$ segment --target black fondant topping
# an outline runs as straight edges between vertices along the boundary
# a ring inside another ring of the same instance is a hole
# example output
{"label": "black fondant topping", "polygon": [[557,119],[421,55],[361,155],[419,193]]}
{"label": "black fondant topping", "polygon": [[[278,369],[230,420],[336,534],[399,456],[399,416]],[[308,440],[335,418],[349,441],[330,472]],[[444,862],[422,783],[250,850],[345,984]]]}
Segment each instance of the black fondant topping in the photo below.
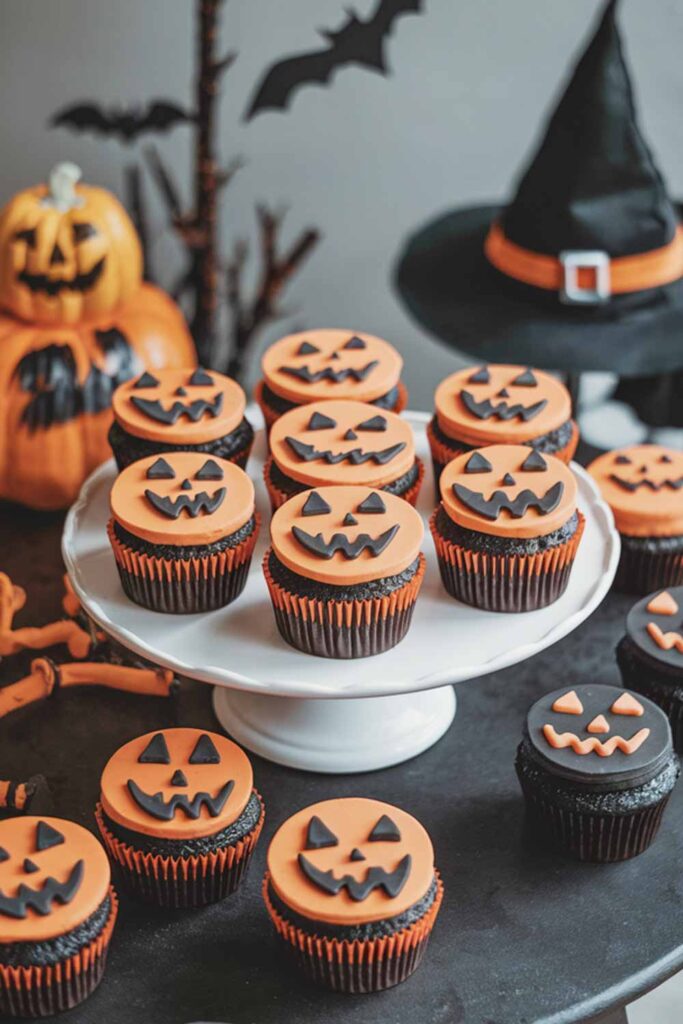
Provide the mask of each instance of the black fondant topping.
{"label": "black fondant topping", "polygon": [[361,534],[352,542],[345,534],[335,532],[328,541],[324,539],[321,532],[314,536],[294,525],[292,527],[292,532],[295,538],[304,548],[320,558],[330,559],[338,552],[342,552],[346,559],[355,560],[367,549],[373,558],[379,556],[391,542],[399,529],[398,524],[391,527],[375,538],[371,538],[366,532]]}
{"label": "black fondant topping", "polygon": [[547,515],[559,505],[564,491],[564,485],[562,481],[558,481],[546,491],[543,496],[536,495],[529,489],[522,490],[517,497],[513,499],[501,490],[495,490],[487,500],[482,493],[473,491],[461,484],[453,484],[453,490],[457,498],[467,507],[482,517],[492,521],[497,520],[502,510],[506,509],[513,518],[520,518],[525,515],[529,508],[534,508],[542,515]]}
{"label": "black fondant topping", "polygon": [[490,383],[490,373],[487,366],[482,366],[479,370],[475,371],[468,379],[468,382],[474,384],[485,384]]}
{"label": "black fondant topping", "polygon": [[675,642],[668,650],[658,644],[648,631],[648,625],[653,622],[665,635],[671,633],[683,638],[683,586],[665,588],[666,592],[671,596],[678,607],[678,611],[671,615],[648,611],[647,606],[661,591],[650,594],[636,603],[628,613],[626,626],[627,634],[637,647],[646,657],[681,673],[680,682],[674,678],[678,685],[683,685],[683,653]]}
{"label": "black fondant topping", "polygon": [[320,352],[319,348],[318,348],[307,341],[303,341],[299,347],[296,354],[299,356],[311,355]]}
{"label": "black fondant topping", "polygon": [[224,479],[224,473],[222,468],[212,459],[208,459],[199,470],[195,476],[195,480],[220,480]]}
{"label": "black fondant topping", "polygon": [[158,496],[148,489],[145,490],[145,496],[157,511],[169,518],[178,519],[182,512],[186,510],[190,517],[195,518],[202,513],[209,515],[216,511],[223,502],[226,496],[226,489],[222,487],[209,496],[205,491],[201,491],[192,498],[185,494],[179,495],[176,499],[172,499],[168,496]]}
{"label": "black fondant topping", "polygon": [[30,874],[39,871],[39,867],[29,858],[25,858],[23,863],[23,867],[25,872]]}
{"label": "black fondant topping", "polygon": [[360,881],[348,874],[336,878],[331,870],[323,871],[313,865],[301,852],[298,857],[299,866],[308,880],[328,894],[336,895],[345,888],[352,901],[361,902],[377,889],[383,889],[388,897],[393,898],[399,894],[404,886],[410,873],[412,862],[411,855],[406,853],[392,873],[380,867],[372,867],[368,869],[365,879]]}
{"label": "black fondant topping", "polygon": [[307,829],[305,849],[310,850],[337,846],[340,843],[337,837],[324,823],[317,815],[313,815],[310,820]]}
{"label": "black fondant topping", "polygon": [[174,394],[179,397],[186,397],[188,393],[185,387],[180,386],[175,390]]}
{"label": "black fondant topping", "polygon": [[312,491],[307,498],[301,511],[303,516],[313,516],[331,513],[331,507],[317,492]]}
{"label": "black fondant topping", "polygon": [[543,471],[547,470],[548,466],[546,461],[538,451],[534,449],[525,459],[520,468],[523,471]]}
{"label": "black fondant topping", "polygon": [[356,510],[360,514],[380,514],[386,512],[386,507],[381,495],[377,492],[371,492],[359,505]]}
{"label": "black fondant topping", "polygon": [[206,734],[202,734],[199,738],[195,747],[189,759],[189,763],[194,765],[199,764],[221,764],[221,757],[210,736]]}
{"label": "black fondant topping", "polygon": [[192,489],[192,485],[189,479],[185,478],[180,485],[183,490],[190,490]]}
{"label": "black fondant topping", "polygon": [[501,481],[504,486],[514,486],[516,483],[515,479],[510,473],[506,473]]}
{"label": "black fondant topping", "polygon": [[632,460],[627,456],[622,454],[623,455],[618,455],[615,459],[615,464],[625,465],[626,464],[631,464]]}
{"label": "black fondant topping", "polygon": [[175,472],[168,462],[163,457],[159,457],[148,469],[146,475],[146,479],[174,479],[176,475]]}
{"label": "black fondant topping", "polygon": [[178,769],[174,773],[171,780],[171,785],[178,787],[184,787],[188,785],[188,782],[186,777],[182,770]]}
{"label": "black fondant topping", "polygon": [[46,916],[52,912],[54,902],[65,905],[71,902],[82,883],[84,872],[84,860],[79,860],[74,865],[66,881],[61,883],[51,876],[47,877],[40,889],[34,890],[22,883],[18,888],[16,896],[12,897],[5,896],[0,889],[0,915],[17,919],[25,919],[29,907],[42,916]]}
{"label": "black fondant topping", "polygon": [[221,414],[223,403],[223,392],[218,392],[213,400],[196,399],[190,402],[175,401],[169,409],[165,409],[159,400],[148,400],[133,395],[130,400],[142,414],[164,425],[173,425],[182,417],[186,417],[193,422],[198,422],[202,416],[207,415],[215,418]]}
{"label": "black fondant topping", "polygon": [[346,514],[346,515],[343,521],[343,526],[349,526],[358,525],[358,521],[354,515],[350,512]]}
{"label": "black fondant topping", "polygon": [[380,841],[386,841],[397,842],[401,840],[401,834],[398,826],[384,813],[377,822],[368,838],[369,842]]}
{"label": "black fondant topping", "polygon": [[513,385],[518,386],[534,387],[538,386],[538,381],[530,368],[528,368],[517,376],[512,382]]}
{"label": "black fondant topping", "polygon": [[311,416],[307,428],[309,430],[331,429],[337,426],[336,421],[330,417],[316,411]]}
{"label": "black fondant topping", "polygon": [[[658,492],[665,489],[678,490],[683,487],[683,476],[676,479],[671,478],[656,482],[646,478],[635,481],[629,481],[612,472],[610,479],[623,489],[631,493],[635,492],[642,487],[647,488],[654,492]],[[647,471],[647,467],[643,467],[640,472]]]}
{"label": "black fondant topping", "polygon": [[364,381],[378,364],[378,360],[372,360],[364,366],[356,368],[352,367],[347,367],[336,370],[330,367],[326,367],[318,371],[311,371],[308,366],[298,367],[280,367],[280,372],[294,377],[308,384],[328,380],[333,383],[341,383],[350,379],[360,382]]}
{"label": "black fondant topping", "polygon": [[212,378],[204,369],[200,367],[194,371],[188,382],[189,386],[211,386],[214,382]]}
{"label": "black fondant topping", "polygon": [[198,792],[191,800],[187,794],[173,794],[168,801],[164,800],[161,792],[150,794],[145,793],[134,780],[128,779],[127,786],[130,794],[140,808],[158,820],[172,821],[178,809],[182,811],[187,817],[196,820],[200,815],[204,806],[211,817],[217,817],[221,812],[234,786],[234,780],[227,781],[213,798],[207,791]]}
{"label": "black fondant topping", "polygon": [[465,467],[465,472],[469,474],[472,473],[480,473],[492,471],[492,464],[479,452],[475,451],[469,459]]}
{"label": "black fondant topping", "polygon": [[355,335],[354,335],[344,344],[343,348],[347,350],[361,350],[367,348],[366,343],[362,339]]}
{"label": "black fondant topping", "polygon": [[367,860],[365,856],[360,849],[354,848],[351,852],[350,856],[350,860],[354,862],[358,862]]}
{"label": "black fondant topping", "polygon": [[165,738],[162,733],[157,733],[152,738],[137,759],[139,763],[144,764],[149,763],[170,765],[171,760]]}
{"label": "black fondant topping", "polygon": [[9,854],[4,848],[0,847],[0,863],[1,863],[9,859]]}
{"label": "black fondant topping", "polygon": [[[330,465],[334,465],[347,462],[353,465],[360,465],[371,461],[379,465],[385,465],[406,448],[406,442],[400,442],[384,449],[372,451],[365,451],[360,448],[355,448],[345,452],[334,452],[330,449],[322,450],[318,449],[312,444],[308,444],[288,435],[285,440],[294,454],[303,461],[308,462],[320,460]],[[356,435],[349,437],[349,433],[354,432],[347,432],[344,439],[353,440]]]}
{"label": "black fondant topping", "polygon": [[480,419],[484,420],[496,417],[504,421],[508,421],[518,417],[526,423],[536,417],[548,404],[547,399],[543,399],[533,405],[525,406],[520,403],[515,403],[509,406],[506,401],[493,404],[488,398],[478,402],[470,391],[462,390],[461,398],[467,410],[473,415]]}
{"label": "black fondant topping", "polygon": [[356,430],[383,432],[387,430],[387,422],[386,417],[380,415],[376,415],[357,425]]}
{"label": "black fondant topping", "polygon": [[133,386],[134,389],[155,387],[159,386],[159,380],[149,373],[145,371],[138,379]]}
{"label": "black fondant topping", "polygon": [[63,844],[65,840],[63,834],[45,822],[41,821],[37,824],[36,835],[36,851],[41,852],[59,845]]}
{"label": "black fondant topping", "polygon": [[344,435],[344,440],[357,440],[357,435],[354,430],[349,428]]}

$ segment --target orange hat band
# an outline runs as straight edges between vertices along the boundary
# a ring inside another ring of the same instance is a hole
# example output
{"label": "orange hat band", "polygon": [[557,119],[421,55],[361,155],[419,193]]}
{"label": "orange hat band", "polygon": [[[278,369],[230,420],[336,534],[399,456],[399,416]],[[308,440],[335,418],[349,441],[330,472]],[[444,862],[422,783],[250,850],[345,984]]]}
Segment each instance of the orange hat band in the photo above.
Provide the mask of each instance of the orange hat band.
{"label": "orange hat band", "polygon": [[562,301],[571,304],[595,304],[606,301],[612,295],[636,292],[668,284],[683,276],[683,228],[679,226],[671,242],[664,246],[645,253],[610,259],[605,252],[576,250],[560,254],[558,258],[528,250],[509,240],[498,223],[493,223],[484,244],[484,251],[491,264],[504,274],[526,284],[546,290],[558,292]]}

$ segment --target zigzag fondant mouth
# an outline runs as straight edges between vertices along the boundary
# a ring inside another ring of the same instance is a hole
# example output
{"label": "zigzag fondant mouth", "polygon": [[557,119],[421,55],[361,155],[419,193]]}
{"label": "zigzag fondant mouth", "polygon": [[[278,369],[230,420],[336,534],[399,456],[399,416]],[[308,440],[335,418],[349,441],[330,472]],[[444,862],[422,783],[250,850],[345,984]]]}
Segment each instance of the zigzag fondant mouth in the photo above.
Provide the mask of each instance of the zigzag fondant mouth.
{"label": "zigzag fondant mouth", "polygon": [[391,527],[375,538],[366,533],[361,533],[352,541],[345,535],[338,532],[333,534],[329,540],[324,540],[322,533],[312,535],[295,525],[291,527],[295,538],[304,548],[320,558],[330,559],[338,552],[342,552],[346,559],[355,560],[367,549],[373,557],[379,556],[392,541],[399,529],[398,524]]}
{"label": "zigzag fondant mouth", "polygon": [[63,905],[69,904],[82,884],[84,872],[84,860],[79,860],[74,865],[68,877],[65,882],[60,883],[52,876],[46,878],[41,888],[33,889],[23,883],[19,885],[16,896],[12,897],[6,896],[0,889],[0,915],[20,919],[25,919],[29,907],[44,917],[53,910],[53,902]]}
{"label": "zigzag fondant mouth", "polygon": [[195,518],[202,513],[209,515],[216,511],[223,502],[226,496],[226,489],[222,487],[210,496],[203,490],[191,498],[186,494],[181,494],[174,499],[156,494],[149,489],[144,492],[147,499],[159,512],[172,519],[178,519],[183,511],[187,511],[190,517]]}
{"label": "zigzag fondant mouth", "polygon": [[352,465],[360,465],[370,461],[380,465],[385,465],[406,448],[406,442],[401,442],[381,450],[369,451],[364,451],[360,448],[355,448],[349,451],[335,453],[328,449],[323,451],[318,449],[313,445],[304,443],[293,437],[287,436],[285,440],[296,456],[306,462],[319,460],[331,465],[347,462]]}
{"label": "zigzag fondant mouth", "polygon": [[181,811],[186,817],[195,820],[200,816],[201,810],[205,807],[211,817],[217,817],[223,809],[235,785],[234,780],[230,780],[223,785],[216,795],[212,797],[208,792],[203,791],[196,793],[192,799],[186,794],[173,794],[166,802],[161,792],[150,794],[145,793],[134,780],[129,779],[127,783],[128,789],[132,797],[141,809],[159,820],[172,821],[177,811]]}
{"label": "zigzag fondant mouth", "polygon": [[388,897],[392,898],[398,895],[404,886],[410,873],[412,862],[411,854],[407,854],[400,860],[394,871],[388,872],[380,867],[369,867],[364,880],[358,880],[351,875],[345,874],[337,879],[332,870],[324,871],[315,867],[303,853],[298,854],[298,863],[303,873],[311,882],[330,895],[336,895],[345,889],[351,899],[357,902],[363,901],[376,889],[382,888]]}
{"label": "zigzag fondant mouth", "polygon": [[138,409],[142,413],[150,418],[167,425],[174,425],[183,415],[193,422],[197,422],[205,415],[215,417],[219,416],[222,410],[223,402],[223,392],[218,392],[212,401],[197,399],[190,402],[175,401],[169,409],[165,409],[159,400],[151,400],[142,398],[136,395],[131,397],[131,401]]}
{"label": "zigzag fondant mouth", "polygon": [[473,415],[482,420],[497,418],[501,420],[508,421],[518,417],[526,422],[536,417],[548,404],[547,399],[543,399],[529,406],[524,406],[521,402],[510,405],[505,401],[493,404],[489,398],[478,402],[472,393],[466,390],[462,390],[460,396],[467,410]]}
{"label": "zigzag fondant mouth", "polygon": [[665,489],[678,490],[683,487],[683,475],[677,479],[668,478],[658,482],[647,479],[641,479],[637,481],[632,481],[626,480],[613,472],[609,478],[623,489],[633,493],[642,487],[647,488],[654,492],[658,492]]}
{"label": "zigzag fondant mouth", "polygon": [[514,499],[501,490],[495,490],[487,500],[481,492],[476,492],[460,484],[453,484],[453,491],[460,502],[483,518],[495,521],[503,510],[507,510],[513,518],[522,518],[530,508],[534,508],[542,515],[547,515],[560,505],[564,491],[564,484],[560,480],[547,490],[544,495],[538,496],[528,488],[521,491]]}
{"label": "zigzag fondant mouth", "polygon": [[296,367],[282,366],[280,372],[294,377],[306,383],[316,383],[325,380],[335,383],[341,383],[350,379],[360,382],[364,381],[372,370],[379,364],[377,360],[372,360],[363,367],[358,368],[348,367],[336,370],[331,367],[326,367],[318,371],[312,371],[308,366]]}

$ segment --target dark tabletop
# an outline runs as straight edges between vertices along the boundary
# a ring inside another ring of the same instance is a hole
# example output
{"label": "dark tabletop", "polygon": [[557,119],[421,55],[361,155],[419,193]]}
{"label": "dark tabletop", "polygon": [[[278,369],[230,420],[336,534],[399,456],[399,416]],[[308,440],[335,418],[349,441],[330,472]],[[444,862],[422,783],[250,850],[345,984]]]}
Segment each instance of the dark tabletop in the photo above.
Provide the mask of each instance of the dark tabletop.
{"label": "dark tabletop", "polygon": [[[179,1024],[198,1020],[250,1024],[400,1024],[563,1024],[586,1019],[631,1000],[676,970],[683,961],[683,783],[675,791],[655,846],[635,861],[609,866],[580,865],[534,848],[523,832],[523,808],[512,763],[526,708],[543,691],[583,681],[617,683],[618,675],[613,653],[630,600],[613,595],[572,635],[524,664],[457,687],[459,706],[453,728],[430,751],[398,767],[364,775],[324,776],[300,773],[254,758],[255,779],[267,805],[266,826],[244,889],[220,905],[194,912],[155,912],[124,897],[104,982],[89,1002],[59,1019],[69,1024]],[[327,796],[366,795],[399,804],[420,818],[432,835],[447,894],[423,966],[406,984],[376,996],[344,997],[313,988],[294,974],[275,942],[259,896],[266,846],[277,824],[295,809]],[[55,812],[92,827],[100,770],[115,748],[138,733],[173,724],[215,727],[208,686],[185,682],[177,699],[166,701],[96,690],[66,692],[45,703],[24,709],[0,722],[0,778],[25,778],[40,771],[49,777]],[[60,614],[59,519],[0,508],[0,567],[28,591],[28,603],[16,622],[40,624]],[[7,682],[25,674],[31,656],[21,655],[3,660],[0,681]]]}

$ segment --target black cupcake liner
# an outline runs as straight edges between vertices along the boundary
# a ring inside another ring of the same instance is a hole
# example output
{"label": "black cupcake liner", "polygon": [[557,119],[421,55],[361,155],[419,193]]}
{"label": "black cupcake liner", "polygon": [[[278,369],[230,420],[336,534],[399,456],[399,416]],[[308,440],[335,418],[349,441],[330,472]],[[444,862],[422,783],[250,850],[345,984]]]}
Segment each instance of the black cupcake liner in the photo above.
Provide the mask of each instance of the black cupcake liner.
{"label": "black cupcake liner", "polygon": [[573,563],[568,563],[559,570],[544,572],[529,576],[521,575],[511,567],[511,571],[502,571],[497,574],[483,574],[472,572],[439,558],[439,567],[442,581],[447,592],[454,598],[470,605],[491,611],[513,613],[530,611],[545,607],[559,599],[568,585]]}
{"label": "black cupcake liner", "polygon": [[319,956],[287,946],[290,957],[309,980],[334,991],[350,994],[365,994],[382,991],[393,987],[405,981],[420,965],[428,946],[430,936],[428,933],[420,943],[399,954],[381,959],[355,962],[339,961]]}
{"label": "black cupcake liner", "polygon": [[240,595],[246,585],[251,559],[230,571],[213,577],[200,574],[191,569],[190,575],[184,580],[174,580],[152,579],[129,572],[116,562],[123,590],[132,601],[151,610],[173,614],[191,614],[211,611],[228,605]]}
{"label": "black cupcake liner", "polygon": [[292,614],[283,609],[274,607],[275,620],[281,636],[290,645],[306,653],[327,658],[348,659],[372,656],[393,648],[404,638],[410,626],[415,606],[414,602],[407,607],[385,617],[378,615],[369,623],[350,627],[337,625],[328,621],[311,621]]}
{"label": "black cupcake liner", "polygon": [[622,638],[617,647],[616,655],[624,687],[640,693],[658,705],[668,717],[672,731],[674,747],[677,753],[683,754],[683,671],[677,681],[673,678],[666,678],[665,673],[658,673],[656,669],[644,663],[630,650],[627,638]]}
{"label": "black cupcake liner", "polygon": [[683,554],[681,550],[670,552],[665,551],[659,552],[635,549],[629,546],[627,538],[622,544],[621,553],[614,582],[614,588],[624,593],[644,596],[654,591],[683,584]]}

